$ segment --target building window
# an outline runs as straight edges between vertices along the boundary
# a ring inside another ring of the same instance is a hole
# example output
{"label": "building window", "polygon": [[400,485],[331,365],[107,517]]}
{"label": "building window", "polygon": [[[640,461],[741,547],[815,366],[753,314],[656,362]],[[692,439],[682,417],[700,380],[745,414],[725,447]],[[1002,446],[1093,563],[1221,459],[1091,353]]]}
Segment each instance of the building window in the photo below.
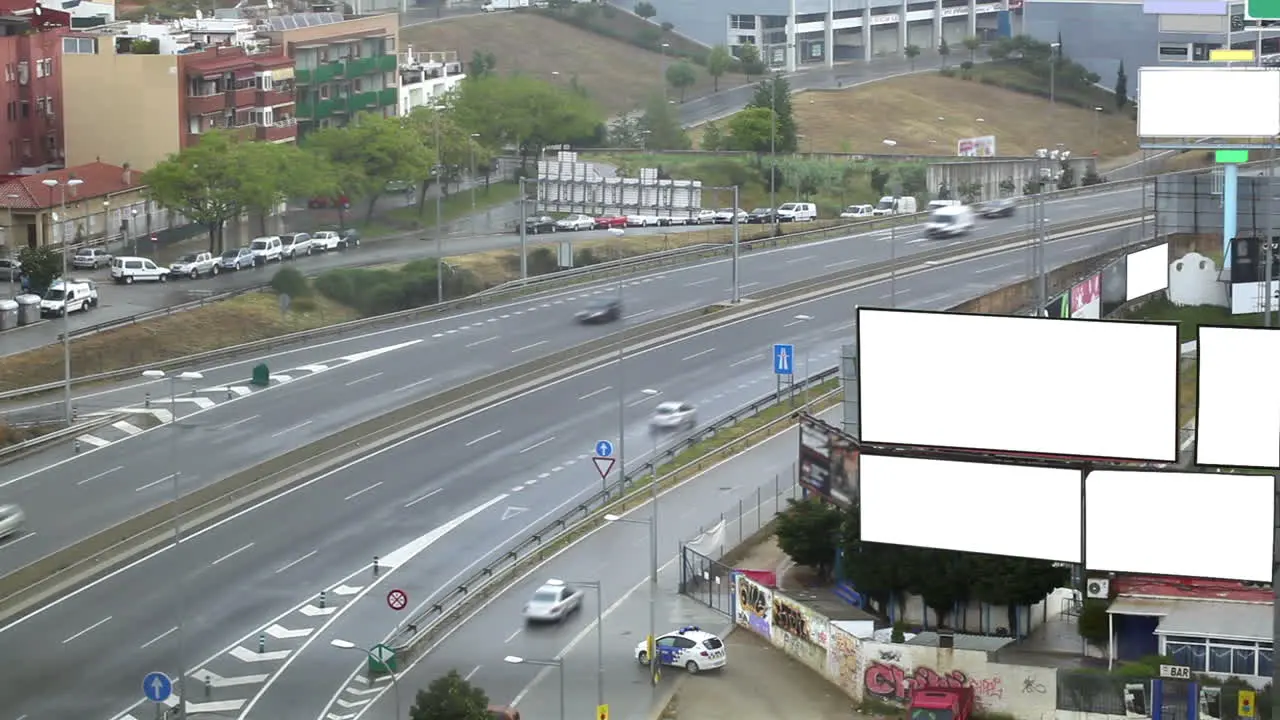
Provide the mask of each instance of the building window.
{"label": "building window", "polygon": [[17,113],[16,104],[14,101],[10,101],[7,105],[6,109],[7,111],[7,119],[10,121],[14,121],[17,117]]}
{"label": "building window", "polygon": [[756,15],[730,15],[730,26],[732,29],[745,30],[754,30],[756,27]]}
{"label": "building window", "polygon": [[6,82],[12,82],[15,80],[15,76],[14,67],[12,63],[7,63],[5,66],[5,78]]}
{"label": "building window", "polygon": [[50,77],[53,73],[53,66],[51,57],[50,58],[36,60],[36,77],[39,78]]}
{"label": "building window", "polygon": [[97,54],[97,45],[96,38],[74,37],[63,38],[63,54]]}
{"label": "building window", "polygon": [[45,136],[45,144],[46,152],[52,156],[56,153],[57,147],[57,139],[55,134],[51,133]]}
{"label": "building window", "polygon": [[20,100],[20,117],[24,119],[29,118],[31,114],[31,109],[29,100]]}
{"label": "building window", "polygon": [[319,89],[319,96],[321,100],[325,100],[329,99],[330,95],[330,86],[326,84],[327,85],[322,85]]}
{"label": "building window", "polygon": [[22,156],[24,160],[30,158],[32,154],[32,144],[30,139],[24,138],[22,141]]}
{"label": "building window", "polygon": [[1245,641],[1220,639],[1209,639],[1181,636],[1166,636],[1165,641],[1165,654],[1173,658],[1176,664],[1188,666],[1194,672],[1206,672],[1225,675],[1270,677],[1272,665],[1272,648],[1270,643],[1257,643]]}

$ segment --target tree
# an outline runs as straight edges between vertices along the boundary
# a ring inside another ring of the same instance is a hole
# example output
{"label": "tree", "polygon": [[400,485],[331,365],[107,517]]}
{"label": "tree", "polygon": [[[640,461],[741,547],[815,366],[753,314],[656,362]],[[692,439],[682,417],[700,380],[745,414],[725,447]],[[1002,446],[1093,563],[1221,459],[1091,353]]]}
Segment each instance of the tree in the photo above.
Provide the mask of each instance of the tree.
{"label": "tree", "polygon": [[684,102],[687,89],[696,83],[697,78],[695,69],[691,63],[686,60],[681,60],[668,67],[665,74],[667,83],[673,88],[679,91],[680,103]]}
{"label": "tree", "polygon": [[1116,106],[1118,110],[1123,110],[1128,101],[1127,92],[1127,76],[1125,70],[1124,64],[1122,59],[1119,66],[1115,83],[1115,90],[1114,88]]}
{"label": "tree", "polygon": [[1065,46],[1063,42],[1061,31],[1058,31],[1056,45],[1057,45],[1055,58],[1060,64],[1067,60],[1068,56],[1065,50]]}
{"label": "tree", "polygon": [[377,199],[389,182],[423,178],[428,172],[434,158],[410,126],[397,117],[384,117],[370,114],[359,116],[354,123],[342,128],[324,128],[309,136],[308,146],[335,170],[335,181],[343,195],[366,198],[366,222],[371,222]]}
{"label": "tree", "polygon": [[468,73],[468,79],[478,79],[483,78],[492,74],[496,66],[497,62],[496,56],[492,53],[485,53],[477,49],[473,51],[472,59],[469,64]]}
{"label": "tree", "polygon": [[32,247],[24,245],[18,252],[18,259],[22,266],[22,272],[27,275],[31,291],[39,293],[48,288],[56,278],[61,275],[62,261],[62,251],[54,249],[46,245]]}
{"label": "tree", "polygon": [[489,720],[488,697],[482,689],[466,681],[455,669],[451,669],[447,674],[434,680],[425,690],[419,690],[409,711],[409,720]]}
{"label": "tree", "polygon": [[713,92],[718,92],[718,84],[719,78],[729,70],[733,63],[733,58],[725,45],[716,45],[710,51],[707,57],[706,65],[708,74],[713,78]]}
{"label": "tree", "polygon": [[945,38],[942,38],[938,48],[938,52],[942,60],[942,67],[946,69],[949,55],[951,54],[951,50]]}
{"label": "tree", "polygon": [[701,149],[711,151],[724,149],[726,140],[718,123],[714,121],[709,121],[703,128],[701,143]]}
{"label": "tree", "polygon": [[797,131],[794,118],[789,81],[776,72],[772,77],[757,84],[752,100],[749,106],[770,109],[776,114],[775,147],[778,152],[791,153],[796,151],[798,144]]}
{"label": "tree", "polygon": [[749,107],[732,116],[728,122],[729,136],[728,141],[729,149],[763,154],[770,151],[774,122],[774,112],[767,107]]}
{"label": "tree", "polygon": [[981,41],[976,36],[968,36],[963,39],[963,45],[969,53],[969,60],[971,63],[976,62],[976,52],[981,46]]}
{"label": "tree", "polygon": [[764,68],[758,47],[753,44],[746,44],[739,46],[738,57],[745,75],[750,78],[763,74]]}
{"label": "tree", "polygon": [[547,145],[603,141],[606,130],[600,112],[591,102],[567,89],[527,75],[494,76],[462,83],[449,113],[456,125],[479,135],[484,144],[492,148],[511,146],[517,147],[523,165],[530,156],[535,156]]}
{"label": "tree", "polygon": [[247,162],[243,146],[228,134],[216,131],[203,134],[198,143],[166,158],[145,174],[143,180],[153,200],[162,207],[182,213],[193,222],[205,228],[208,234],[210,253],[219,254],[223,251],[223,231],[227,221],[240,216],[249,204],[246,189],[259,185],[261,180],[252,175],[257,169]]}
{"label": "tree", "polygon": [[915,68],[915,62],[921,53],[921,49],[918,45],[910,44],[904,48],[904,54],[909,61],[911,70],[914,72]]}
{"label": "tree", "polygon": [[779,548],[798,564],[814,569],[822,579],[826,579],[835,560],[840,541],[844,514],[838,507],[816,498],[801,500],[788,499],[788,509],[777,516],[776,535]]}
{"label": "tree", "polygon": [[650,20],[657,15],[657,10],[653,4],[644,0],[642,0],[635,5],[634,10],[635,14],[645,20]]}
{"label": "tree", "polygon": [[879,167],[873,166],[869,175],[869,184],[875,192],[877,196],[884,196],[886,193],[887,186],[891,176],[889,172],[883,170]]}
{"label": "tree", "polygon": [[325,195],[331,190],[328,179],[331,174],[328,167],[316,155],[303,152],[294,144],[247,142],[237,147],[247,171],[244,189],[244,207],[257,217],[261,236],[269,234],[266,223],[267,217],[276,213],[279,207],[291,198]]}
{"label": "tree", "polygon": [[651,150],[688,150],[691,146],[691,142],[681,123],[680,119],[672,105],[661,95],[652,97],[638,123],[641,135],[644,139],[644,148]]}

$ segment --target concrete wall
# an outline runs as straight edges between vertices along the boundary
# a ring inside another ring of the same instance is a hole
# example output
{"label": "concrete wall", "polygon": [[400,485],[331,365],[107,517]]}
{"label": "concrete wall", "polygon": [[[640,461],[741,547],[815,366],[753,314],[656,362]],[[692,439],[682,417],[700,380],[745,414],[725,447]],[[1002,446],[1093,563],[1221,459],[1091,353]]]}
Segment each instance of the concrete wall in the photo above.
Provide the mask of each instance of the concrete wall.
{"label": "concrete wall", "polygon": [[[1056,161],[1020,158],[989,158],[966,160],[960,158],[951,161],[931,162],[928,167],[927,181],[929,192],[936,196],[938,189],[945,183],[954,192],[964,184],[975,182],[980,184],[983,190],[981,199],[990,199],[1007,195],[999,190],[1000,182],[1007,179],[1012,180],[1015,188],[1013,195],[1021,195],[1024,183],[1038,177],[1040,168],[1050,168]],[[1072,158],[1068,161],[1077,182],[1092,169],[1096,169],[1096,160],[1091,157]]]}

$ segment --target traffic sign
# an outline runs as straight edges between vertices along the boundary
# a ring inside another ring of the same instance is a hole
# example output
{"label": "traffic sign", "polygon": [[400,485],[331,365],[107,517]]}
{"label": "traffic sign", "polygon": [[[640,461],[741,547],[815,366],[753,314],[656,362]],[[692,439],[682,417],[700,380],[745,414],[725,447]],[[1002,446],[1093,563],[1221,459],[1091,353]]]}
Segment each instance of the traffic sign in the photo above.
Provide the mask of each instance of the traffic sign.
{"label": "traffic sign", "polygon": [[595,456],[592,460],[602,480],[607,478],[615,463],[615,459],[610,457]]}
{"label": "traffic sign", "polygon": [[398,589],[393,589],[388,592],[386,598],[388,606],[393,610],[399,611],[404,609],[407,605],[408,599],[406,591]]}
{"label": "traffic sign", "polygon": [[794,345],[790,344],[775,344],[773,347],[773,364],[775,375],[792,375],[794,372]]}
{"label": "traffic sign", "polygon": [[613,445],[609,440],[599,440],[595,446],[595,455],[601,457],[612,457],[614,448]]}
{"label": "traffic sign", "polygon": [[396,672],[396,655],[393,649],[384,644],[377,644],[369,652],[370,657],[369,668],[371,672],[377,674],[379,673]]}
{"label": "traffic sign", "polygon": [[144,677],[142,685],[144,696],[149,700],[156,703],[162,703],[169,699],[172,693],[172,681],[164,672],[148,672]]}
{"label": "traffic sign", "polygon": [[609,720],[609,704],[602,704],[597,706],[597,716],[598,720]]}
{"label": "traffic sign", "polygon": [[1161,678],[1191,680],[1191,671],[1188,666],[1166,665],[1159,665],[1159,674]]}
{"label": "traffic sign", "polygon": [[1256,709],[1255,701],[1256,701],[1255,691],[1251,690],[1240,690],[1238,693],[1238,717],[1243,718],[1251,718],[1255,717]]}
{"label": "traffic sign", "polygon": [[1269,20],[1280,19],[1280,0],[1246,0],[1245,7],[1245,15],[1247,20]]}

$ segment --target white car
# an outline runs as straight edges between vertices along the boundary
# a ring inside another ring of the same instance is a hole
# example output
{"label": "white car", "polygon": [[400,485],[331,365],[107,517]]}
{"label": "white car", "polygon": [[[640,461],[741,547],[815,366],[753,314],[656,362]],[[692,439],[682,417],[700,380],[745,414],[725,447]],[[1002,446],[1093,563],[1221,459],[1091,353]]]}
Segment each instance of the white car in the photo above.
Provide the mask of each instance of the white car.
{"label": "white car", "polygon": [[748,213],[741,209],[723,208],[715,211],[714,218],[714,222],[718,224],[731,224],[736,216],[738,223],[745,223],[748,217]]}
{"label": "white car", "polygon": [[560,622],[570,614],[580,609],[583,594],[581,590],[570,586],[559,580],[550,579],[535,591],[531,599],[525,604],[522,615],[527,622]]}
{"label": "white car", "polygon": [[0,538],[2,538],[19,533],[24,529],[25,523],[25,514],[19,506],[11,504],[0,505]]}
{"label": "white car", "polygon": [[716,220],[716,211],[712,210],[697,210],[694,214],[691,220],[690,219],[691,224],[713,224]]}
{"label": "white car", "polygon": [[[680,628],[677,632],[659,636],[655,641],[658,663],[665,666],[683,667],[692,674],[707,670],[723,668],[727,663],[727,649],[721,639],[714,634],[703,631],[698,626],[686,626]],[[642,665],[649,665],[647,640],[639,643],[635,649],[636,660]]]}
{"label": "white car", "polygon": [[659,225],[664,226],[674,226],[678,225],[682,226],[690,223],[691,219],[685,215],[667,215],[659,216]]}
{"label": "white car", "polygon": [[656,407],[650,422],[651,428],[664,430],[685,429],[693,429],[697,423],[695,407],[689,403],[677,402],[663,402]]}
{"label": "white car", "polygon": [[287,234],[281,237],[282,243],[282,256],[286,259],[295,259],[299,256],[308,256],[312,254],[314,248],[314,244],[310,234],[303,232]]}
{"label": "white car", "polygon": [[326,251],[336,250],[343,245],[343,239],[337,232],[331,231],[318,231],[311,234],[312,249]]}
{"label": "white car", "polygon": [[852,205],[847,207],[844,211],[840,213],[839,217],[846,219],[856,219],[871,218],[874,214],[874,210],[873,206],[866,204],[861,205]]}
{"label": "white car", "polygon": [[58,279],[51,284],[40,302],[40,314],[45,317],[60,317],[70,313],[81,311],[85,312],[98,304],[98,292],[96,286],[92,281],[77,279],[62,280]]}
{"label": "white car", "polygon": [[555,223],[557,229],[561,231],[577,231],[590,230],[594,229],[595,223],[594,217],[580,214],[566,216]]}
{"label": "white car", "polygon": [[639,214],[631,214],[626,216],[626,222],[629,227],[639,227],[658,226],[660,222],[657,215]]}
{"label": "white car", "polygon": [[256,264],[265,265],[272,261],[281,261],[283,257],[283,244],[279,236],[266,236],[253,239],[249,247],[253,255]]}
{"label": "white car", "polygon": [[132,284],[137,281],[157,281],[163,283],[169,279],[170,272],[168,268],[159,267],[150,259],[138,257],[114,257],[111,262],[111,277],[116,283]]}

